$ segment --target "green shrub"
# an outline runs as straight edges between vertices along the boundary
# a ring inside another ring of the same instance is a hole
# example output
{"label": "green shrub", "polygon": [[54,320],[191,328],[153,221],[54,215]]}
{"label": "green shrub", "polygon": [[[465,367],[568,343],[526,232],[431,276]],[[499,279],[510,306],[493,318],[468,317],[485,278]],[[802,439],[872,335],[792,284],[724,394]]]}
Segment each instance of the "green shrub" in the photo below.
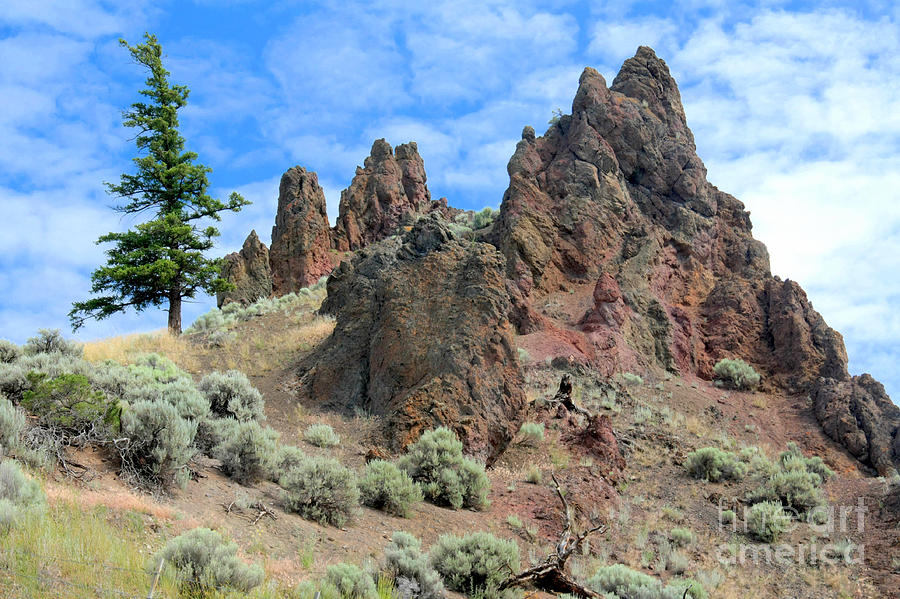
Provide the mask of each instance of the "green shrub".
{"label": "green shrub", "polygon": [[447,505],[454,508],[469,507],[476,509],[484,509],[490,504],[486,498],[491,484],[485,473],[483,465],[463,456],[461,443],[454,432],[444,426],[422,434],[419,440],[409,446],[407,453],[400,458],[398,465],[409,474],[411,478],[422,486],[426,498],[438,505]]}
{"label": "green shrub", "polygon": [[586,582],[588,587],[600,593],[611,593],[607,597],[629,599],[681,599],[685,594],[685,590],[690,588],[685,595],[694,599],[707,599],[708,595],[701,584],[689,579],[677,579],[670,581],[669,585],[664,587],[660,581],[652,576],[633,570],[622,564],[615,564],[602,567]]}
{"label": "green shrub", "polygon": [[308,458],[299,465],[285,472],[278,483],[285,489],[284,501],[286,509],[323,524],[329,524],[339,527],[343,526],[351,516],[359,501],[359,493],[353,473],[334,459]]}
{"label": "green shrub", "polygon": [[0,393],[0,457],[18,450],[20,447],[21,439],[25,429],[25,417],[23,413],[13,405],[13,404]]}
{"label": "green shrub", "polygon": [[488,226],[493,223],[500,211],[496,211],[489,207],[485,207],[484,209],[474,214],[472,226],[473,230],[478,230]]}
{"label": "green shrub", "polygon": [[621,378],[626,385],[635,386],[639,386],[643,385],[643,379],[638,375],[628,372],[624,372],[620,374]]}
{"label": "green shrub", "polygon": [[254,420],[246,421],[238,421],[231,419],[225,419],[231,422],[222,425],[221,438],[214,451],[214,456],[222,462],[222,472],[241,484],[251,484],[263,479],[271,472],[275,455],[278,433],[268,427],[264,427]]}
{"label": "green shrub", "polygon": [[275,480],[284,472],[297,466],[307,459],[307,455],[299,448],[295,446],[284,445],[279,447],[274,459],[273,472],[275,475]]}
{"label": "green shrub", "polygon": [[385,549],[385,555],[388,571],[394,576],[396,587],[401,588],[407,588],[411,591],[408,596],[412,596],[418,599],[441,599],[444,595],[444,588],[440,575],[431,565],[426,555],[422,550],[420,541],[411,534],[398,531],[392,535],[391,544]]}
{"label": "green shrub", "polygon": [[19,401],[25,391],[31,389],[31,384],[28,379],[28,374],[34,372],[43,374],[50,378],[55,378],[67,374],[78,374],[89,376],[93,369],[91,364],[79,357],[57,352],[52,353],[41,353],[23,356],[13,363],[0,363],[0,389],[10,400]]}
{"label": "green shrub", "polygon": [[27,340],[23,350],[26,355],[47,354],[58,353],[75,357],[79,357],[83,356],[83,346],[77,343],[65,340],[62,336],[59,329],[40,329],[37,335]]}
{"label": "green shrub", "polygon": [[332,447],[340,444],[340,438],[328,424],[313,424],[306,429],[303,435],[305,441],[317,447]]}
{"label": "green shrub", "polygon": [[259,316],[279,311],[285,312],[298,309],[311,309],[318,305],[326,293],[327,276],[321,278],[312,286],[275,298],[262,298],[249,305],[245,306],[237,302],[232,302],[224,305],[221,310],[215,308],[208,313],[200,316],[185,332],[186,336],[201,333],[212,333],[231,326],[239,322],[246,321]]}
{"label": "green shrub", "polygon": [[19,346],[7,340],[0,339],[0,363],[4,363],[7,364],[15,362],[21,355],[21,350]]}
{"label": "green shrub", "polygon": [[742,360],[720,359],[713,368],[716,379],[725,385],[737,389],[742,389],[747,390],[755,388],[760,383],[760,375],[748,364]]}
{"label": "green shrub", "polygon": [[45,510],[45,496],[38,482],[25,475],[15,461],[7,459],[0,462],[0,533],[5,533],[23,517],[30,512],[39,512]]}
{"label": "green shrub", "polygon": [[190,379],[181,378],[168,382],[135,379],[128,385],[123,394],[125,400],[132,404],[142,401],[163,401],[174,406],[182,417],[190,420],[197,421],[204,419],[210,415],[210,403],[197,389]]}
{"label": "green shrub", "polygon": [[827,466],[821,458],[817,456],[811,457],[805,457],[797,444],[793,442],[789,442],[787,446],[787,450],[781,454],[779,458],[782,466],[786,470],[795,470],[802,469],[817,474],[823,483],[833,476],[834,472]]}
{"label": "green shrub", "polygon": [[779,465],[771,460],[756,446],[742,448],[739,453],[740,459],[749,466],[749,470],[757,477],[766,478],[773,476],[779,469]]}
{"label": "green shrub", "polygon": [[804,470],[783,470],[776,473],[763,485],[751,492],[750,497],[751,501],[776,501],[802,515],[812,509],[825,503],[824,497],[819,487],[821,480],[818,474]]}
{"label": "green shrub", "polygon": [[242,421],[264,419],[264,401],[259,391],[253,387],[246,375],[236,370],[232,370],[225,373],[213,372],[203,377],[198,385],[199,390],[209,402],[212,413],[220,417],[231,417]]}
{"label": "green shrub", "polygon": [[683,527],[675,527],[670,532],[670,538],[675,545],[681,547],[687,546],[693,542],[693,534],[691,530]]}
{"label": "green shrub", "polygon": [[190,375],[178,367],[171,359],[156,353],[147,353],[139,356],[132,365],[129,366],[129,370],[141,379],[150,380],[161,383],[170,383],[180,379],[191,379]]}
{"label": "green shrub", "polygon": [[544,440],[544,423],[524,422],[520,428],[519,433],[523,444],[535,446]]}
{"label": "green shrub", "polygon": [[736,513],[732,510],[723,510],[721,513],[721,524],[732,524],[736,517]]}
{"label": "green shrub", "polygon": [[93,390],[87,377],[82,374],[63,374],[54,378],[48,378],[44,373],[32,372],[26,376],[31,389],[24,391],[22,398],[22,406],[30,412],[38,416],[38,422],[47,427],[67,431],[77,435],[88,432],[104,436],[103,430],[118,430],[122,408],[118,401],[109,399],[101,392]]}
{"label": "green shrub", "polygon": [[621,596],[629,597],[637,594],[637,589],[661,589],[661,584],[659,580],[649,575],[633,570],[622,564],[615,564],[602,567],[586,582],[590,588],[600,593],[611,592]]}
{"label": "green shrub", "polygon": [[184,467],[194,454],[192,446],[198,425],[181,417],[173,405],[163,402],[141,401],[125,409],[122,414],[122,436],[127,439],[127,443],[118,446],[125,473],[137,476],[144,483],[154,485],[167,485],[178,470]]}
{"label": "green shrub", "polygon": [[326,574],[326,581],[338,589],[343,599],[374,599],[378,597],[375,584],[371,575],[353,564],[345,563],[339,563],[327,567]]}
{"label": "green shrub", "polygon": [[763,501],[778,502],[802,516],[815,508],[825,505],[824,495],[820,487],[826,479],[834,474],[819,457],[805,458],[796,443],[789,443],[786,451],[781,453],[777,462],[760,459],[750,463],[756,465],[755,477],[759,485],[747,495],[750,502],[759,502]]}
{"label": "green shrub", "polygon": [[530,465],[526,473],[526,482],[533,484],[540,484],[542,481],[542,472],[538,466],[534,465]]}
{"label": "green shrub", "polygon": [[497,538],[486,532],[477,532],[460,537],[453,535],[442,535],[430,550],[430,559],[433,566],[443,579],[445,585],[452,590],[468,594],[489,593],[495,590],[507,577],[510,571],[517,572],[519,567],[519,553],[518,546],[515,542]]}
{"label": "green shrub", "polygon": [[150,564],[150,568],[155,567],[161,559],[174,568],[178,579],[182,587],[195,591],[202,592],[207,590],[228,588],[246,592],[261,584],[264,578],[264,573],[261,567],[244,563],[236,556],[238,547],[234,542],[225,542],[219,533],[206,528],[196,528],[169,541]]}
{"label": "green shrub", "polygon": [[[225,309],[235,305],[239,309],[241,304],[235,303],[229,303],[221,309],[214,308],[209,312],[198,317],[184,333],[188,335],[203,332],[214,332],[225,327],[234,321],[227,317]],[[233,313],[234,309],[228,311]]]}
{"label": "green shrub", "polygon": [[712,447],[705,447],[692,452],[686,458],[685,467],[694,478],[717,482],[724,479],[731,480],[741,480],[747,472],[747,465],[741,462],[735,454]]}
{"label": "green shrub", "polygon": [[687,569],[689,565],[689,560],[684,554],[677,551],[671,551],[668,556],[666,566],[666,570],[678,575],[683,574]]}
{"label": "green shrub", "polygon": [[138,378],[129,368],[111,360],[107,360],[96,364],[85,373],[93,389],[101,392],[109,398],[125,400],[125,396],[129,389],[138,383]]}
{"label": "green shrub", "polygon": [[746,521],[747,529],[752,536],[766,543],[772,543],[786,530],[790,519],[780,503],[766,501],[754,505],[749,509]]}
{"label": "green shrub", "polygon": [[670,580],[663,592],[664,599],[681,599],[684,597],[688,597],[692,599],[708,599],[708,594],[703,585],[699,582],[689,578],[687,579],[678,579]]}
{"label": "green shrub", "polygon": [[366,465],[365,472],[359,483],[360,496],[363,504],[400,517],[407,517],[411,506],[423,499],[422,491],[405,471],[399,469],[395,464],[382,460],[373,460]]}

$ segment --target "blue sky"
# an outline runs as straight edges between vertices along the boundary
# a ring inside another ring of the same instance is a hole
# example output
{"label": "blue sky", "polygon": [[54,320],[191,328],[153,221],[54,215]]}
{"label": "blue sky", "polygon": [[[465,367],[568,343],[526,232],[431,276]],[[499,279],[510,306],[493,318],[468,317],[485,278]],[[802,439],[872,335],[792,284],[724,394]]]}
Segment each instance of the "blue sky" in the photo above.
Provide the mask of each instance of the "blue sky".
{"label": "blue sky", "polygon": [[[145,75],[116,42],[120,36],[137,43],[146,30],[159,36],[173,80],[193,90],[181,124],[189,145],[212,169],[212,187],[222,197],[235,188],[255,203],[240,214],[224,216],[219,254],[236,249],[252,227],[269,241],[280,173],[297,163],[318,172],[334,219],[339,195],[377,137],[395,144],[417,140],[433,195],[463,208],[498,207],[508,180],[505,167],[525,124],[542,132],[556,107],[568,112],[583,66],[594,66],[610,80],[640,43],[654,47],[679,82],[689,123],[713,184],[743,200],[752,214],[755,235],[769,246],[774,274],[799,281],[829,323],[845,335],[853,373],[871,372],[900,398],[900,160],[900,13],[895,2],[593,2],[488,0],[445,2],[387,2],[2,0],[0,8],[0,202],[5,223],[0,240],[0,336],[21,342],[39,327],[66,327],[70,302],[88,297],[90,271],[103,262],[102,249],[93,244],[101,234],[135,224],[113,213],[102,185],[132,168],[133,134],[121,127],[120,111],[136,100]],[[78,335],[82,339],[162,328],[165,313],[150,311],[87,325]],[[208,297],[186,306],[185,322],[214,305]]]}

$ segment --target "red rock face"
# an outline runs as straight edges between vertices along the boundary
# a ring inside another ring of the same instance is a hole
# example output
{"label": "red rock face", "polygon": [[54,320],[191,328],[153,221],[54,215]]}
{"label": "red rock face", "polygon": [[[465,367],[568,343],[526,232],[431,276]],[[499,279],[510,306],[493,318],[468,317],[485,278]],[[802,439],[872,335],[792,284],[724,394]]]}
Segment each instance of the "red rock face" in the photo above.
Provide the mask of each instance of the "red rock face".
{"label": "red rock face", "polygon": [[[665,65],[649,48],[642,47],[623,67],[610,88],[597,70],[585,68],[571,111],[539,138],[527,126],[507,168],[511,179],[490,238],[506,257],[514,321],[528,349],[588,362],[606,372],[654,367],[711,378],[713,365],[721,358],[743,358],[763,373],[766,384],[794,392],[809,392],[825,378],[841,383],[849,380],[846,352],[840,334],[827,326],[796,283],[771,277],[766,247],[752,237],[750,218],[740,201],[710,185],[687,124],[676,84]],[[871,466],[897,440],[897,429],[866,435],[866,450],[852,450]],[[871,402],[882,421],[890,421],[897,408],[888,402]],[[837,387],[844,406],[841,418],[851,419],[850,388]],[[834,437],[847,444],[852,436],[834,428]]]}
{"label": "red rock face", "polygon": [[349,188],[342,191],[337,222],[333,235],[333,244],[336,249],[343,251],[358,249],[396,233],[402,224],[411,225],[417,216],[426,212],[431,205],[430,194],[427,187],[423,159],[419,156],[416,142],[399,145],[394,151],[384,139],[374,141],[370,155],[364,162],[364,167],[358,168]]}
{"label": "red rock face", "polygon": [[275,225],[272,232],[272,243],[270,260],[275,295],[283,295],[314,284],[319,278],[333,270],[335,259],[331,253],[331,232],[328,221],[324,192],[318,183],[317,174],[298,166],[288,170],[281,179]]}

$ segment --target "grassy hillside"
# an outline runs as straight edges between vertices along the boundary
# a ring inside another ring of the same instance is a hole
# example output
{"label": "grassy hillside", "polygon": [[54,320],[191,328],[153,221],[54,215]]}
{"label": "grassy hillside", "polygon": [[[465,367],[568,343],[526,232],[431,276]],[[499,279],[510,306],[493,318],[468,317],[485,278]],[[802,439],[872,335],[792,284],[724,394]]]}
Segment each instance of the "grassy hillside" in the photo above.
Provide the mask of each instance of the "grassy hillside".
{"label": "grassy hillside", "polygon": [[[846,452],[826,438],[809,415],[806,398],[724,390],[705,381],[683,379],[660,372],[606,379],[590,371],[541,362],[526,364],[530,404],[527,423],[512,445],[487,472],[490,488],[484,510],[454,509],[425,501],[412,503],[406,518],[361,505],[351,506],[349,518],[337,527],[286,509],[283,470],[291,467],[280,461],[259,478],[241,484],[220,451],[197,452],[186,465],[188,479],[150,488],[121,473],[118,455],[110,442],[65,448],[68,473],[50,459],[39,460],[23,448],[11,452],[43,489],[46,508],[20,511],[0,533],[0,594],[9,597],[146,597],[159,562],[154,558],[171,539],[202,526],[236,542],[239,560],[262,567],[265,579],[247,595],[227,590],[207,590],[203,596],[312,597],[318,589],[325,596],[414,596],[406,580],[385,564],[385,552],[395,531],[406,531],[422,541],[423,552],[439,544],[441,535],[486,532],[516,544],[520,569],[537,563],[554,551],[565,522],[552,478],[559,480],[578,528],[601,522],[606,530],[591,537],[568,564],[572,577],[607,597],[681,597],[686,587],[691,597],[884,597],[886,588],[898,588],[900,565],[896,527],[879,505],[892,481],[866,478]],[[277,434],[277,447],[293,446],[304,460],[334,459],[359,480],[373,451],[390,461],[380,444],[378,419],[370,414],[326,412],[295,397],[296,363],[331,332],[333,321],[315,315],[324,293],[321,285],[296,295],[243,309],[231,308],[204,316],[181,339],[158,333],[109,339],[86,344],[83,357],[97,370],[108,360],[138,369],[149,352],[170,359],[200,389],[207,374],[239,369],[262,394],[266,405],[258,426]],[[751,506],[765,495],[800,504],[802,496],[820,504],[790,519],[776,540],[764,543],[755,532]],[[564,373],[570,375],[576,404],[610,425],[625,463],[615,461],[596,438],[584,437],[585,416],[560,413],[550,401]],[[173,563],[165,563],[153,597],[175,597],[188,592]],[[712,475],[692,452],[712,447],[725,459],[727,475]],[[340,583],[357,575],[333,567],[346,561],[371,573],[373,586]],[[772,481],[796,471],[786,495]],[[321,442],[322,425],[330,426],[337,443]],[[444,572],[444,585],[451,586],[453,577]],[[475,594],[497,595],[490,587]],[[28,427],[39,420],[31,413]]]}

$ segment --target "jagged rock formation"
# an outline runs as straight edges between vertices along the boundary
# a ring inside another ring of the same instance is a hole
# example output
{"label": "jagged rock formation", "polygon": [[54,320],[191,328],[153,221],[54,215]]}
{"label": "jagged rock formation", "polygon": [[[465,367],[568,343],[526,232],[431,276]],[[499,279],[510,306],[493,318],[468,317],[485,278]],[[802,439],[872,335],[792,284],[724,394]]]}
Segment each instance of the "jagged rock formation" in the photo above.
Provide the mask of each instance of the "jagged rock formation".
{"label": "jagged rock formation", "polygon": [[275,295],[283,295],[313,284],[322,276],[330,272],[335,264],[331,254],[331,232],[328,220],[324,193],[318,182],[317,174],[296,165],[283,174],[280,184],[275,226],[272,231],[272,244],[270,252],[270,259]]}
{"label": "jagged rock formation", "polygon": [[221,276],[235,285],[235,290],[217,293],[217,306],[221,308],[226,303],[237,302],[247,305],[259,299],[269,297],[273,291],[272,275],[269,263],[269,250],[259,239],[254,229],[246,239],[240,251],[225,255]]}
{"label": "jagged rock formation", "polygon": [[394,150],[383,138],[374,142],[371,152],[347,189],[342,192],[337,225],[332,229],[329,225],[324,194],[315,173],[298,166],[289,169],[283,176],[280,184],[276,222],[273,228],[270,259],[274,295],[283,295],[315,283],[320,277],[329,273],[344,257],[345,252],[359,249],[408,228],[418,217],[435,211],[450,219],[466,212],[448,206],[446,198],[431,201],[423,161],[414,142],[398,145]]}
{"label": "jagged rock formation", "polygon": [[443,424],[456,430],[469,452],[491,461],[517,432],[525,401],[522,376],[513,339],[513,328],[507,318],[510,303],[504,288],[504,264],[502,256],[489,244],[458,241],[438,213],[420,219],[402,239],[389,238],[358,252],[351,262],[343,262],[328,279],[328,296],[321,310],[336,316],[335,333],[307,360],[302,378],[305,393],[335,407],[357,406],[385,417],[385,432],[396,450],[414,440],[424,431]]}
{"label": "jagged rock formation", "polygon": [[[505,261],[485,244],[461,245],[437,215],[455,219],[461,214],[443,200],[431,202],[423,162],[413,141],[393,148],[379,139],[342,197],[336,228],[329,230],[324,197],[315,175],[295,166],[282,179],[270,258],[275,295],[311,284],[334,267],[344,251],[358,254],[333,274],[325,307],[339,318],[335,333],[307,367],[306,382],[311,392],[337,406],[355,402],[389,417],[400,446],[434,423],[454,424],[470,448],[490,457],[510,438],[521,394],[508,330],[511,322],[535,358],[556,357],[589,364],[607,374],[653,367],[711,378],[713,365],[721,358],[744,358],[764,375],[764,386],[815,396],[816,413],[825,430],[863,462],[885,473],[900,463],[899,412],[872,378],[849,376],[843,340],[813,308],[799,284],[771,276],[766,248],[753,237],[749,215],[741,202],[710,184],[688,127],[678,88],[665,63],[644,46],[624,65],[610,87],[595,69],[584,69],[570,115],[563,116],[540,138],[527,126],[508,165],[510,182],[494,225],[477,235],[497,247]],[[497,364],[499,378],[487,377],[485,364]]]}
{"label": "jagged rock formation", "polygon": [[874,467],[880,475],[887,477],[895,476],[900,465],[900,410],[891,402],[882,385],[867,373],[848,380],[822,379],[816,386],[812,395],[817,418],[828,435],[842,444],[857,459]]}
{"label": "jagged rock formation", "polygon": [[417,215],[424,213],[431,204],[430,193],[427,187],[423,160],[420,156],[415,142],[398,145],[394,151],[384,139],[378,139],[373,144],[370,155],[364,162],[364,167],[358,168],[349,188],[341,193],[338,219],[333,234],[333,246],[339,250],[356,250],[395,233],[402,224],[411,225]]}
{"label": "jagged rock formation", "polygon": [[[713,364],[721,358],[740,357],[754,364],[769,384],[794,392],[809,392],[824,378],[834,379],[837,396],[851,395],[846,354],[841,336],[825,324],[796,283],[771,277],[766,247],[752,237],[750,218],[740,201],[709,184],[685,117],[677,87],[664,62],[643,46],[626,62],[610,88],[595,69],[584,69],[570,115],[564,116],[540,138],[527,126],[508,165],[510,183],[490,238],[506,257],[514,324],[527,342],[549,354],[569,356],[611,372],[653,366],[710,378]],[[867,434],[866,462],[874,467],[892,433],[881,425],[879,434]],[[831,399],[843,423],[855,402]],[[876,401],[884,415],[897,407]],[[834,431],[835,439],[848,443],[848,435]]]}

